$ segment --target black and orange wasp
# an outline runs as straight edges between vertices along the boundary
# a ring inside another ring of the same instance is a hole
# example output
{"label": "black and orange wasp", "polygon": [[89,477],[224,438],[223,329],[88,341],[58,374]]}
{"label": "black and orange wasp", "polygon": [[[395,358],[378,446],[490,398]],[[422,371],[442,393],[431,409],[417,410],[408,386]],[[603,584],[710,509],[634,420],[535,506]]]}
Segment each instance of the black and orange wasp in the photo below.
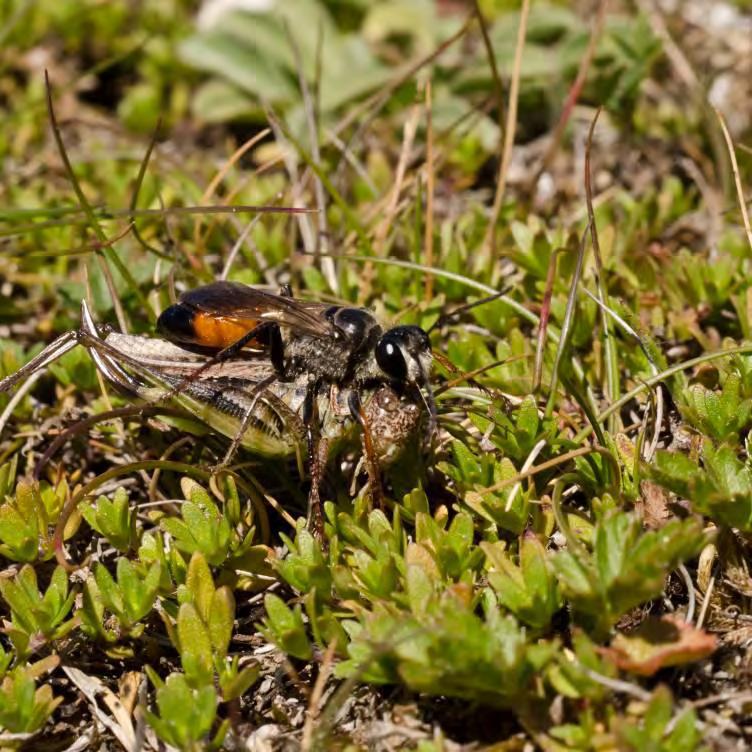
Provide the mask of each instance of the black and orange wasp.
{"label": "black and orange wasp", "polygon": [[[273,372],[253,388],[259,393],[274,381],[305,382],[306,395],[301,417],[307,431],[312,483],[311,512],[320,523],[318,484],[325,455],[316,434],[316,412],[319,396],[326,391],[346,390],[348,408],[354,421],[361,426],[369,475],[378,476],[372,432],[361,403],[361,390],[387,385],[396,390],[410,391],[420,394],[429,411],[430,434],[434,431],[436,410],[430,383],[432,355],[429,337],[421,327],[409,325],[397,326],[385,330],[371,312],[361,308],[294,299],[287,288],[276,294],[234,282],[218,281],[183,293],[177,303],[163,311],[157,322],[157,332],[175,345],[213,356],[176,386],[176,390],[218,361],[241,357],[265,359],[273,365]],[[242,426],[225,460],[231,457],[244,431]],[[247,421],[253,419],[249,410]]]}

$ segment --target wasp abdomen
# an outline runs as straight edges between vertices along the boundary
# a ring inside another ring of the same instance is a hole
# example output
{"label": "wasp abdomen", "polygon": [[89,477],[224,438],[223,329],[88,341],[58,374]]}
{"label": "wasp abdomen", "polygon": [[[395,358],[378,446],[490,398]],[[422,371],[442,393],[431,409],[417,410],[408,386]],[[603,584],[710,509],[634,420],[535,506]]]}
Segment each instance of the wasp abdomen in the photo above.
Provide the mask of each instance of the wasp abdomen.
{"label": "wasp abdomen", "polygon": [[[258,324],[258,320],[222,317],[209,314],[179,303],[167,308],[160,316],[157,322],[157,331],[171,341],[180,344],[188,344],[213,349],[222,349],[234,344]],[[247,344],[253,345],[255,340]]]}

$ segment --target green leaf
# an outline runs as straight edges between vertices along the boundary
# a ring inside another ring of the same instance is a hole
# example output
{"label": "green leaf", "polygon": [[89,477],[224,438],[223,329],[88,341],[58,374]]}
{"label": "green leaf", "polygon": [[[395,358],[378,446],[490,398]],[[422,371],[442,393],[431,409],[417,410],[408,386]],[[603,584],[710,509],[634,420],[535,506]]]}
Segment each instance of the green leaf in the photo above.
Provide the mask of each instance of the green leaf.
{"label": "green leaf", "polygon": [[183,674],[174,673],[167,677],[163,685],[157,688],[156,692],[158,715],[147,710],[145,714],[148,722],[163,741],[181,749],[192,749],[208,735],[216,717],[217,696],[214,687],[209,685],[196,689],[190,687],[186,678]]}
{"label": "green leaf", "polygon": [[208,624],[210,616],[215,590],[214,582],[208,564],[203,554],[197,551],[191,557],[188,567],[185,585],[191,595],[191,599],[203,621]]}
{"label": "green leaf", "polygon": [[548,562],[545,549],[534,535],[525,535],[520,542],[519,567],[515,565],[508,554],[499,548],[499,544],[482,543],[481,547],[494,567],[488,574],[489,581],[496,593],[500,604],[506,607],[519,619],[535,629],[543,629],[547,627],[561,603],[558,593],[558,587]]}
{"label": "green leaf", "polygon": [[216,661],[223,661],[226,657],[233,631],[235,611],[235,601],[231,589],[225,586],[220,588],[214,593],[208,618],[208,629],[211,643]]}
{"label": "green leaf", "polygon": [[312,649],[307,636],[300,606],[296,606],[293,611],[276,595],[270,593],[265,596],[264,601],[267,613],[267,617],[263,624],[262,630],[269,640],[274,642],[284,651],[295,657],[308,661],[312,655]]}
{"label": "green leaf", "polygon": [[189,682],[195,687],[199,687],[212,681],[213,673],[213,665],[212,646],[208,630],[194,605],[190,603],[183,603],[179,609],[177,623],[177,630],[179,641],[179,650],[184,671]]}

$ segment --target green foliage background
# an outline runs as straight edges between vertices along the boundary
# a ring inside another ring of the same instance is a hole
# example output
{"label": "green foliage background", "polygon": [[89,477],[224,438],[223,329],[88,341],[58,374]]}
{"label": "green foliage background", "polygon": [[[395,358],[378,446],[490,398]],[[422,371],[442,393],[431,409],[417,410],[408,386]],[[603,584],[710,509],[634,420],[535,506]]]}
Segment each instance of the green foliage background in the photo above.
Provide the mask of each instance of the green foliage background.
{"label": "green foliage background", "polygon": [[[233,479],[209,477],[226,445],[188,419],[95,421],[94,417],[129,403],[103,385],[84,349],[72,350],[16,396],[0,393],[0,614],[0,749],[73,740],[96,713],[83,685],[122,695],[128,675],[144,682],[142,716],[158,739],[180,749],[238,748],[258,727],[274,722],[308,748],[367,748],[369,717],[345,735],[337,715],[357,685],[386,716],[407,702],[423,738],[403,737],[404,748],[451,749],[451,739],[551,749],[688,750],[748,741],[743,699],[752,661],[749,647],[752,486],[748,434],[752,421],[751,254],[723,135],[707,94],[719,70],[737,72],[742,111],[746,62],[731,56],[735,40],[694,28],[679,14],[658,18],[678,41],[689,27],[699,41],[678,50],[703,74],[688,79],[654,14],[609,5],[602,24],[580,4],[532,2],[520,68],[515,143],[499,214],[490,228],[521,14],[517,3],[485,2],[473,7],[425,0],[284,0],[275,11],[234,9],[217,19],[181,0],[141,3],[8,0],[0,6],[0,378],[13,373],[56,336],[78,326],[80,301],[87,298],[100,321],[146,334],[176,291],[217,278],[241,235],[229,278],[251,284],[291,283],[300,295],[370,306],[383,320],[432,327],[432,343],[469,381],[436,363],[440,440],[385,472],[386,504],[375,509],[363,478],[332,462],[327,490],[325,546],[304,527],[305,496],[292,465],[241,454]],[[211,212],[206,206],[306,205],[320,210],[308,216]],[[749,196],[751,123],[735,118],[739,183]],[[126,746],[139,724],[127,701],[103,739]],[[583,152],[597,107],[603,107],[590,148],[595,227],[589,227]],[[93,420],[71,432],[35,482],[31,473],[56,435],[85,417]],[[557,144],[553,135],[580,70],[584,82]],[[67,170],[47,110],[44,71],[49,77]],[[737,727],[722,726],[708,709],[718,702]],[[266,681],[281,665],[288,682],[270,692]],[[503,295],[451,317],[449,312],[503,290]],[[750,7],[728,4],[742,30]],[[302,701],[310,709],[308,723],[289,709]],[[269,125],[272,129],[246,151],[236,151]],[[658,623],[670,631],[660,639],[644,636]],[[325,700],[317,702],[316,677],[326,684]],[[84,566],[71,574],[54,559]]]}

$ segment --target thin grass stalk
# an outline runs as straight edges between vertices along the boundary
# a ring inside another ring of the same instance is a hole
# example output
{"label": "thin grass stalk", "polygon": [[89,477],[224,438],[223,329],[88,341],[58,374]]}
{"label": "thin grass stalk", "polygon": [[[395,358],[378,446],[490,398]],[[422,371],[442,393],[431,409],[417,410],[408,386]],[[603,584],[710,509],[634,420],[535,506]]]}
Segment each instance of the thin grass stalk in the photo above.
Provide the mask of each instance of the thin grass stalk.
{"label": "thin grass stalk", "polygon": [[597,45],[601,37],[605,23],[607,4],[607,0],[600,0],[595,18],[593,22],[587,48],[580,62],[576,78],[570,88],[562,108],[562,112],[551,136],[550,142],[542,160],[539,168],[535,173],[531,182],[535,184],[543,171],[549,167],[560,145],[565,130],[580,95],[588,74]]}
{"label": "thin grass stalk", "polygon": [[522,58],[526,35],[530,4],[530,0],[522,0],[512,74],[510,86],[509,103],[506,126],[504,132],[503,150],[498,174],[496,191],[488,227],[483,245],[485,251],[492,256],[495,254],[496,236],[496,229],[501,210],[505,192],[508,172],[516,130],[517,115]]}
{"label": "thin grass stalk", "polygon": [[[605,420],[614,412],[619,410],[644,391],[662,382],[676,374],[699,365],[724,357],[739,354],[747,354],[752,353],[752,343],[701,355],[697,357],[674,365],[647,379],[624,395],[598,415],[598,422]],[[589,436],[593,430],[592,425],[584,428],[574,437],[573,441],[579,443]]]}
{"label": "thin grass stalk", "polygon": [[568,296],[566,309],[558,342],[558,347],[553,365],[548,399],[545,411],[546,417],[551,417],[557,390],[559,368],[568,344],[574,318],[578,285],[581,277],[585,254],[588,227],[583,234],[580,243],[576,263]]}
{"label": "thin grass stalk", "polygon": [[[426,205],[424,231],[424,252],[427,266],[434,266],[434,197],[435,183],[433,129],[432,118],[432,93],[430,77],[426,82],[425,93],[426,133],[426,161],[425,165],[426,179]],[[433,296],[433,279],[432,275],[426,275],[424,296],[425,302],[430,302]]]}
{"label": "thin grass stalk", "polygon": [[48,113],[55,142],[66,172],[80,204],[86,215],[89,225],[95,233],[103,248],[94,250],[101,266],[115,312],[122,331],[128,331],[127,322],[108,265],[108,261],[112,262],[128,285],[135,293],[144,309],[148,310],[147,302],[135,280],[116,252],[108,247],[108,238],[100,226],[95,213],[83,191],[74,170],[67,153],[55,112],[52,97],[52,91],[47,69],[45,72],[45,83]]}
{"label": "thin grass stalk", "polygon": [[[606,314],[612,318],[616,324],[622,328],[624,332],[633,337],[637,342],[648,361],[652,374],[655,375],[659,372],[659,368],[647,344],[637,331],[611,308],[607,306],[583,286],[583,290]],[[663,421],[664,407],[663,391],[660,386],[655,391],[655,428],[653,438],[644,458],[649,461],[656,449],[659,438],[661,426]]]}
{"label": "thin grass stalk", "polygon": [[[595,263],[596,286],[599,300],[604,306],[609,304],[604,282],[604,269],[593,205],[592,188],[591,161],[592,143],[594,131],[601,110],[599,107],[591,123],[586,144],[585,157],[585,186],[588,220]],[[620,392],[619,367],[616,341],[611,330],[610,318],[602,306],[600,310],[605,343],[606,389],[606,398],[610,401],[618,399]],[[614,413],[609,419],[609,429],[612,434],[618,430],[619,426],[618,414]]]}
{"label": "thin grass stalk", "polygon": [[[134,211],[137,206],[140,193],[152,153],[156,145],[161,125],[161,120],[159,120],[155,128],[146,151],[139,167],[139,171],[134,185],[129,206],[130,211]],[[148,252],[165,259],[170,259],[170,255],[146,242],[139,230],[135,221],[135,217],[131,214],[129,217],[132,227],[134,237],[139,244]]]}
{"label": "thin grass stalk", "polygon": [[714,108],[717,117],[725,140],[732,168],[737,197],[750,249],[752,252],[752,229],[747,208],[747,204],[742,184],[734,146],[724,118],[720,110]]}
{"label": "thin grass stalk", "polygon": [[[275,124],[293,146],[303,160],[313,172],[319,178],[334,202],[342,212],[349,229],[354,232],[366,248],[370,248],[370,241],[356,214],[336,188],[323,169],[312,157],[299,141],[285,127],[273,112],[267,110],[267,115]],[[335,258],[336,254],[328,254]]]}
{"label": "thin grass stalk", "polygon": [[602,446],[589,446],[572,450],[564,454],[546,461],[538,465],[533,465],[526,470],[519,472],[515,475],[490,486],[474,490],[468,493],[481,497],[486,494],[498,492],[536,475],[580,457],[586,457],[593,454],[600,454],[612,465],[618,478],[618,465],[612,454]]}
{"label": "thin grass stalk", "polygon": [[551,255],[549,264],[539,320],[537,337],[533,383],[533,392],[539,391],[542,379],[542,372],[548,326],[550,318],[550,310],[558,258],[567,249],[556,249]]}
{"label": "thin grass stalk", "polygon": [[[284,164],[290,179],[291,185],[290,192],[293,205],[303,204],[303,180],[299,174],[297,162],[292,153],[294,151],[283,130],[280,120],[269,103],[265,101],[264,108],[267,119],[270,124],[276,142],[280,145]],[[293,248],[297,247],[295,232],[295,227],[297,227],[306,255],[314,255],[316,248],[316,242],[315,233],[308,217],[299,217],[296,225],[291,230],[289,246]],[[298,265],[292,257],[291,262],[291,275],[294,282],[298,272]]]}
{"label": "thin grass stalk", "polygon": [[479,0],[474,0],[474,4],[475,16],[477,17],[486,54],[491,72],[498,112],[498,124],[502,140],[504,136],[505,130],[506,109],[504,93],[504,87],[495,56],[486,21],[481,10]]}
{"label": "thin grass stalk", "polygon": [[470,13],[458,31],[438,45],[435,49],[415,62],[410,63],[380,90],[376,92],[361,104],[352,108],[334,127],[332,131],[335,135],[339,135],[362,116],[368,114],[359,127],[359,131],[363,129],[367,124],[389,100],[394,91],[404,84],[413,79],[420,70],[434,61],[468,32],[476,15]]}
{"label": "thin grass stalk", "polygon": [[[333,258],[327,255],[329,250],[329,234],[327,217],[326,196],[322,182],[318,174],[314,171],[313,186],[317,209],[318,231],[316,238],[314,257],[333,294],[339,295],[339,283],[337,270]],[[285,20],[284,26],[293,55],[302,99],[309,139],[312,160],[317,164],[321,163],[316,106],[305,78],[299,46],[289,26]],[[321,37],[321,28],[319,24],[319,40]],[[317,44],[317,55],[321,45]],[[320,55],[317,61],[320,64]]]}

